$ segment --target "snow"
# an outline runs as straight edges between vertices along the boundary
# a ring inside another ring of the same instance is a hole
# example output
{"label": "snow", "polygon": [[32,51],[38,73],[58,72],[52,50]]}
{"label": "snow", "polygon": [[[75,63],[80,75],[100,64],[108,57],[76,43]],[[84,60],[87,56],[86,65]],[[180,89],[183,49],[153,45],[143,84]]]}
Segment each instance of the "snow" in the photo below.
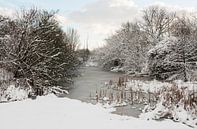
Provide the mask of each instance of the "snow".
{"label": "snow", "polygon": [[63,94],[69,94],[69,92],[68,91],[63,89],[59,87],[51,87],[49,92],[51,93],[60,94],[60,95]]}
{"label": "snow", "polygon": [[[104,107],[104,108],[109,109],[109,108],[112,109],[113,111],[117,111],[115,110],[115,107],[123,107],[123,106],[127,106],[128,104],[126,102],[117,102],[117,101],[113,102],[110,105],[109,103],[104,103],[104,104],[101,104],[102,107]],[[113,110],[114,109],[114,110]]]}
{"label": "snow", "polygon": [[58,98],[52,94],[47,96],[39,97],[35,100],[28,99],[23,101],[8,103],[0,103],[0,112],[1,116],[0,119],[1,123],[0,127],[3,129],[59,129],[63,129],[67,128],[72,129],[133,129],[164,129],[168,128],[179,129],[191,129],[187,126],[179,123],[177,123],[167,120],[158,122],[152,120],[146,121],[148,120],[143,120],[131,117],[121,116],[109,113],[114,109],[106,109],[99,105],[95,105],[84,103],[80,101],[67,98]]}
{"label": "snow", "polygon": [[[172,119],[172,120],[176,122],[180,122],[194,128],[197,128],[197,124],[196,126],[197,121],[196,116],[192,116],[192,114],[191,113],[186,111],[183,107],[183,106],[168,108],[167,108],[161,104],[163,103],[161,102],[157,104],[155,109],[153,110],[148,109],[149,107],[149,105],[148,105],[144,108],[143,113],[139,116],[141,119],[148,120],[152,119],[154,120],[158,120],[168,117]],[[150,110],[149,111],[149,112],[146,111]]]}
{"label": "snow", "polygon": [[2,96],[0,96],[0,102],[3,101],[10,101],[23,100],[28,98],[28,92],[26,90],[22,89],[20,88],[22,87],[17,87],[14,85],[10,85],[4,92]]}
{"label": "snow", "polygon": [[153,92],[152,93],[157,91],[164,87],[169,85],[169,83],[163,83],[159,81],[155,80],[151,81],[147,81],[133,80],[129,80],[131,81],[127,82],[127,88],[125,89],[129,90],[131,88],[133,89],[131,90],[138,91],[140,90],[147,93],[149,92]]}
{"label": "snow", "polygon": [[96,62],[91,61],[87,61],[86,63],[86,67],[94,67],[98,66],[98,63]]}
{"label": "snow", "polygon": [[172,45],[173,46],[178,40],[177,38],[172,36],[173,37],[167,37],[156,45],[153,49],[149,50],[148,54],[154,53],[158,53],[156,54],[161,55],[165,53],[168,53],[172,50],[170,49]]}
{"label": "snow", "polygon": [[110,71],[113,72],[123,72],[125,70],[121,67],[117,66],[118,67],[112,67]]}
{"label": "snow", "polygon": [[197,82],[193,81],[194,82],[184,82],[181,80],[176,80],[172,82],[174,83],[163,82],[155,80],[151,81],[147,81],[135,80],[131,80],[127,82],[126,83],[127,87],[126,88],[128,91],[132,86],[132,90],[137,91],[141,90],[142,91],[148,93],[146,92],[150,92],[154,93],[160,90],[165,87],[170,87],[174,85],[175,83],[178,87],[179,88],[184,88],[189,90],[190,91],[195,90],[193,91],[197,91],[197,86],[196,88]]}
{"label": "snow", "polygon": [[58,56],[63,53],[61,52],[59,52],[55,54],[50,57],[53,58]]}
{"label": "snow", "polygon": [[[189,126],[197,128],[197,122],[196,105],[194,102],[192,107],[186,104],[190,101],[189,96],[191,97],[192,92],[193,93],[197,93],[197,88],[196,86],[197,82],[184,82],[180,80],[177,80],[171,83],[165,82],[160,82],[155,80],[153,81],[146,81],[132,80],[128,82],[127,83],[127,89],[131,88],[132,86],[132,90],[135,91],[151,92],[155,94],[159,93],[159,99],[157,102],[157,104],[153,106],[149,105],[148,105],[144,107],[143,112],[140,116],[140,118],[148,120],[152,119],[155,120],[165,119],[169,118],[177,122],[183,123]],[[177,97],[176,94],[178,95],[179,93],[183,96]],[[170,95],[171,99],[168,99]]]}
{"label": "snow", "polygon": [[[134,92],[142,92],[145,97],[134,96],[137,102],[142,102],[146,105],[143,110],[143,112],[140,116],[140,118],[147,120],[157,120],[170,119],[177,122],[186,124],[187,125],[193,127],[197,127],[197,107],[195,99],[196,99],[197,87],[197,82],[184,82],[180,80],[178,80],[171,82],[162,82],[155,80],[151,81],[131,80],[130,80],[123,83],[124,85],[125,91],[129,91],[131,90]],[[149,98],[151,102],[148,105]],[[150,98],[147,97],[150,95]],[[111,106],[107,106],[105,107],[109,107]],[[114,86],[117,87],[117,85]]]}

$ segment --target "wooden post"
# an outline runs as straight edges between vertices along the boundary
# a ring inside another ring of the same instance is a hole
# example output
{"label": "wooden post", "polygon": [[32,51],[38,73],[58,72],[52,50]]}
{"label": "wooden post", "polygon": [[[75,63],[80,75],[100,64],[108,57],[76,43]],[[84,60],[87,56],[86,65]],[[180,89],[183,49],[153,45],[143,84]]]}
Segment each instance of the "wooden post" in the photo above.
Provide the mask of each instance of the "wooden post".
{"label": "wooden post", "polygon": [[121,90],[120,95],[121,99],[121,103],[123,103],[123,96],[124,98],[123,94],[123,90]]}
{"label": "wooden post", "polygon": [[102,92],[103,91],[99,90],[99,98],[102,98]]}
{"label": "wooden post", "polygon": [[99,99],[97,91],[96,92],[96,101],[98,104],[99,100]]}
{"label": "wooden post", "polygon": [[130,93],[131,97],[130,95],[131,99],[132,105],[133,103],[133,91],[131,86],[130,91]]}
{"label": "wooden post", "polygon": [[151,95],[150,97],[150,91],[148,91],[148,100],[150,105],[151,103],[151,98],[150,100]]}
{"label": "wooden post", "polygon": [[89,96],[90,98],[91,100],[91,91]]}

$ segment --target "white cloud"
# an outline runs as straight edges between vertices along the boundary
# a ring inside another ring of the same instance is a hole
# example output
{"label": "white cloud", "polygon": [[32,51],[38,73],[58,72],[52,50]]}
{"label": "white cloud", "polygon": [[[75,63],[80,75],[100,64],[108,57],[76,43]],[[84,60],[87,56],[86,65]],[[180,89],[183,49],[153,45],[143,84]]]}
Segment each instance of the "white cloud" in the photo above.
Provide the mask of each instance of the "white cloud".
{"label": "white cloud", "polygon": [[[73,23],[81,25],[78,29],[80,33],[81,37],[82,40],[86,40],[87,34],[91,33],[91,37],[90,42],[91,42],[90,47],[92,48],[96,47],[98,42],[103,42],[104,38],[105,37],[106,37],[120,26],[123,22],[130,21],[134,20],[137,17],[138,13],[138,9],[137,7],[132,0],[99,0],[95,2],[87,5],[83,8],[77,11],[71,12],[68,17],[68,19]],[[97,43],[92,43],[96,41],[97,38]]]}
{"label": "white cloud", "polygon": [[159,0],[155,2],[150,5],[147,6],[155,5],[159,5],[158,6],[166,8],[168,11],[175,11],[179,13],[179,14],[184,12],[191,13],[196,11],[196,8],[194,7],[183,7],[179,5],[172,5],[169,3],[165,3],[161,1],[159,1]]}
{"label": "white cloud", "polygon": [[70,13],[69,18],[74,22],[78,22],[87,24],[88,23],[108,23],[112,23],[121,22],[125,20],[129,20],[133,19],[133,17],[137,12],[137,11],[136,7],[132,1],[126,0],[99,0],[94,3],[88,5],[83,8],[83,9]]}
{"label": "white cloud", "polygon": [[[103,44],[104,39],[111,34],[117,29],[118,29],[123,22],[132,21],[138,19],[141,15],[142,14],[141,9],[145,9],[143,8],[152,5],[157,5],[168,8],[166,9],[172,11],[178,10],[179,15],[183,12],[195,12],[196,14],[196,8],[190,7],[182,7],[179,5],[174,5],[170,3],[167,3],[161,0],[152,0],[152,1],[148,3],[148,2],[145,3],[141,2],[141,4],[137,5],[136,4],[138,0],[98,0],[94,2],[86,5],[82,8],[78,10],[73,11],[69,13],[65,14],[66,16],[58,14],[57,13],[56,18],[60,23],[61,25],[66,27],[68,26],[73,27],[78,30],[80,35],[82,44],[87,39],[87,35],[89,37],[90,47],[90,48],[94,48],[99,46],[99,44]],[[0,8],[0,15],[14,16],[14,14],[15,10],[9,8],[1,7]]]}
{"label": "white cloud", "polygon": [[135,5],[133,1],[129,0],[108,0],[111,1],[111,5],[110,3],[111,7],[121,7],[119,6],[131,7]]}
{"label": "white cloud", "polygon": [[0,7],[0,15],[11,17],[13,17],[16,11],[15,10],[10,8]]}
{"label": "white cloud", "polygon": [[152,5],[156,5],[161,6],[167,8],[167,10],[172,11],[176,11],[180,14],[184,12],[190,12],[194,10],[194,8],[188,7],[189,8],[184,7],[184,8],[177,5],[170,5],[170,4],[159,1],[159,0],[144,6],[139,6],[135,4],[135,0],[98,0],[95,2],[87,5],[81,9],[70,13],[67,18],[68,18],[70,22],[75,24],[79,24],[79,28],[76,29],[78,29],[81,36],[81,38],[82,42],[87,39],[87,35],[89,35],[90,45],[88,45],[92,48],[98,47],[98,43],[103,44],[105,38],[111,34],[117,29],[119,28],[121,24],[128,21],[132,21],[138,19],[139,19],[142,14],[141,9],[147,8],[148,7]]}
{"label": "white cloud", "polygon": [[59,14],[56,14],[55,17],[58,22],[62,25],[65,25],[69,23],[69,20],[65,17]]}

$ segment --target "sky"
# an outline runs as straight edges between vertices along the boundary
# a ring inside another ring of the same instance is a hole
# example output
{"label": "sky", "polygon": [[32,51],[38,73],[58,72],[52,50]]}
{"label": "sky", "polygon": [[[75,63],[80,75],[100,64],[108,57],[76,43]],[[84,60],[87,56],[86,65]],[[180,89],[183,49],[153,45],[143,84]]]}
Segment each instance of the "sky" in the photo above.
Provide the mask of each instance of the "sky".
{"label": "sky", "polygon": [[158,5],[163,6],[171,10],[186,10],[190,12],[195,12],[197,8],[197,0],[0,0],[0,14],[12,16],[14,11],[23,8],[28,8],[35,7],[48,10],[59,10],[57,15],[57,19],[60,23],[64,30],[71,27],[77,30],[80,36],[80,40],[81,48],[84,48],[84,43],[88,41],[88,45],[91,50],[95,48],[100,47],[105,43],[105,39],[112,34],[120,27],[122,23],[129,21],[136,21],[140,16],[143,9],[149,6],[154,5]]}

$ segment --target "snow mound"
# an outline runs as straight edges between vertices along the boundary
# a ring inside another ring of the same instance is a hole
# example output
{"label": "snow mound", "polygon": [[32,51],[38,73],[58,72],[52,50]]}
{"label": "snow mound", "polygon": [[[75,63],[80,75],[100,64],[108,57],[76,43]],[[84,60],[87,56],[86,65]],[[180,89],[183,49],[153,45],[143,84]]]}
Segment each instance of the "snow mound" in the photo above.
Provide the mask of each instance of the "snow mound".
{"label": "snow mound", "polygon": [[168,118],[171,119],[176,122],[180,122],[184,124],[185,124],[190,127],[197,128],[197,119],[195,115],[196,114],[191,114],[191,113],[185,110],[183,106],[173,106],[172,108],[168,108],[164,106],[163,105],[161,102],[157,104],[154,110],[151,109],[151,106],[150,108],[148,104],[144,109],[143,112],[139,117],[142,119],[149,120],[153,119],[154,120],[159,120]]}
{"label": "snow mound", "polygon": [[59,129],[63,129],[67,128],[72,129],[133,129],[165,129],[170,127],[174,129],[190,129],[189,127],[179,123],[175,123],[167,120],[162,122],[150,121],[143,120],[131,117],[122,116],[111,114],[109,110],[104,109],[102,106],[89,104],[85,103],[79,101],[66,98],[58,98],[53,95],[49,95],[47,96],[39,97],[35,100],[27,99],[27,100],[9,103],[0,104],[0,110],[1,118],[0,116],[1,126],[2,129]]}
{"label": "snow mound", "polygon": [[15,101],[20,100],[18,101],[23,100],[28,98],[28,92],[26,90],[22,89],[19,87],[15,87],[15,85],[10,85],[4,92],[2,96],[0,96],[0,101]]}

